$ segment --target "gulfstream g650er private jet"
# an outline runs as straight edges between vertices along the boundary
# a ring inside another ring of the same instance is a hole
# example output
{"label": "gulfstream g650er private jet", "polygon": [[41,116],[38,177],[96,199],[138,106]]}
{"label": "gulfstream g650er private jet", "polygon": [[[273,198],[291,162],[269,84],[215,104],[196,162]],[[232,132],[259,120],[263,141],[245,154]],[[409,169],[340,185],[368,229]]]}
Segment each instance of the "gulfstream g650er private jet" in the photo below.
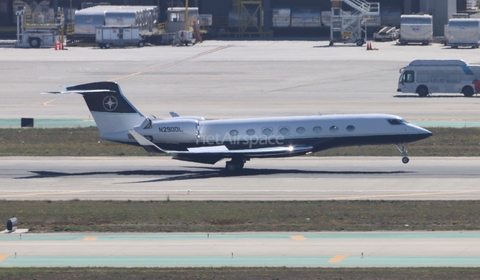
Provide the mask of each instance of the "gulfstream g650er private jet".
{"label": "gulfstream g650er private jet", "polygon": [[172,111],[172,118],[160,119],[144,116],[124,97],[118,84],[111,82],[98,82],[68,87],[66,91],[49,93],[75,93],[82,94],[100,131],[102,139],[133,145],[141,145],[146,151],[172,154],[174,159],[203,163],[213,164],[224,158],[231,159],[225,163],[228,171],[242,170],[245,162],[253,158],[287,157],[304,155],[336,147],[388,144],[395,144],[403,156],[402,163],[408,163],[407,152],[403,144],[427,138],[433,135],[430,131],[409,123],[398,116],[381,114],[363,114],[281,117],[219,120],[206,120],[202,117],[190,116],[179,116]]}

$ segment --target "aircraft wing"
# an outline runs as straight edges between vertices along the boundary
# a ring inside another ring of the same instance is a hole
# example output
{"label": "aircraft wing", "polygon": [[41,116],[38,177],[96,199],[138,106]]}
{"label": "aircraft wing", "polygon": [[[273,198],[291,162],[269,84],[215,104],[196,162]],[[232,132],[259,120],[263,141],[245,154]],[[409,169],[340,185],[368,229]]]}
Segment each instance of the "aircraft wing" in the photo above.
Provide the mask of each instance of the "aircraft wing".
{"label": "aircraft wing", "polygon": [[173,159],[206,163],[214,163],[223,158],[227,158],[241,155],[248,158],[263,157],[279,157],[305,154],[311,151],[314,147],[310,146],[283,146],[263,148],[251,149],[229,150],[225,145],[193,148],[188,148],[188,151],[180,151],[164,150],[159,147],[135,131],[131,130],[130,133],[143,148],[148,152],[161,152],[174,155]]}

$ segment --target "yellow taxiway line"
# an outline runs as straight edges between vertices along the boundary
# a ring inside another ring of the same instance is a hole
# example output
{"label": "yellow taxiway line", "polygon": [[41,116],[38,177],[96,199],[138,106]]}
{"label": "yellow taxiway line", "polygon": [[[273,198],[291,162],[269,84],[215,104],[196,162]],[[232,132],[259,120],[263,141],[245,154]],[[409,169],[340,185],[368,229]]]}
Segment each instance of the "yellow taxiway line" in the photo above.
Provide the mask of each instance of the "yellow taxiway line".
{"label": "yellow taxiway line", "polygon": [[290,237],[294,240],[305,240],[307,239],[303,236],[292,236]]}

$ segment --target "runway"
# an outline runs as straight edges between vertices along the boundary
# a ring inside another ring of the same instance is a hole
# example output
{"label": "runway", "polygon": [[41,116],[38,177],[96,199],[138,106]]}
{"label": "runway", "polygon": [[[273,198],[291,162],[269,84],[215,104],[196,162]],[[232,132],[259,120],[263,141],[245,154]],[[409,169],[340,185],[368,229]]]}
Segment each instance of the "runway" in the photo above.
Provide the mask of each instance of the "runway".
{"label": "runway", "polygon": [[400,157],[302,157],[282,159],[257,159],[247,162],[245,170],[235,175],[224,172],[224,162],[211,166],[172,160],[168,157],[93,157],[89,158],[59,157],[4,157],[0,162],[0,199],[13,200],[65,200],[76,199],[99,200],[287,200],[473,200],[480,199],[480,189],[478,189],[480,158],[433,158],[411,157],[410,163],[406,165],[401,163]]}
{"label": "runway", "polygon": [[21,238],[18,234],[0,234],[0,267],[44,266],[85,266],[154,267],[231,266],[253,266],[262,267],[266,266],[311,267],[378,267],[465,266],[476,267],[480,266],[480,232],[367,232],[333,233],[328,232],[310,233],[288,232],[290,233],[209,233],[170,233],[148,234],[102,234],[96,233],[74,234],[23,234]]}

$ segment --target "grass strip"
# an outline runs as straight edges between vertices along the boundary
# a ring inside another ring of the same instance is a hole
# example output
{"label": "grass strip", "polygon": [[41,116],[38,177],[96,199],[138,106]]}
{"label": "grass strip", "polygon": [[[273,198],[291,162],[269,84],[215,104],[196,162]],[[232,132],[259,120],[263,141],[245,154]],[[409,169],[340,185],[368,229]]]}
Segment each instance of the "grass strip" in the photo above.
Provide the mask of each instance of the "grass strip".
{"label": "grass strip", "polygon": [[458,268],[454,267],[416,268],[288,268],[284,267],[272,268],[233,268],[229,267],[213,268],[123,268],[119,267],[111,268],[104,267],[88,268],[63,267],[41,268],[21,267],[23,268],[0,268],[0,279],[9,279],[13,280],[34,279],[40,280],[45,279],[51,280],[86,279],[207,279],[280,279],[284,280],[293,279],[429,279],[477,279],[480,274],[480,268]]}
{"label": "grass strip", "polygon": [[[87,128],[29,129],[0,129],[0,156],[146,156],[150,155],[143,148],[110,142],[99,138],[99,133],[97,127]],[[409,155],[420,156],[480,156],[480,128],[445,128],[429,128],[435,134],[428,139],[408,144]],[[323,156],[398,156],[399,153],[394,145],[380,146],[365,146],[360,148],[354,147],[340,148],[324,151],[317,154]]]}
{"label": "grass strip", "polygon": [[480,230],[480,201],[271,201],[267,202],[257,201],[87,201],[81,200],[59,201],[14,201],[2,200],[0,204],[0,217],[17,217],[21,223],[19,227],[28,228],[33,232],[83,232],[87,231],[102,232],[235,232],[258,231],[272,232],[285,231],[411,231],[416,230],[429,231]]}

